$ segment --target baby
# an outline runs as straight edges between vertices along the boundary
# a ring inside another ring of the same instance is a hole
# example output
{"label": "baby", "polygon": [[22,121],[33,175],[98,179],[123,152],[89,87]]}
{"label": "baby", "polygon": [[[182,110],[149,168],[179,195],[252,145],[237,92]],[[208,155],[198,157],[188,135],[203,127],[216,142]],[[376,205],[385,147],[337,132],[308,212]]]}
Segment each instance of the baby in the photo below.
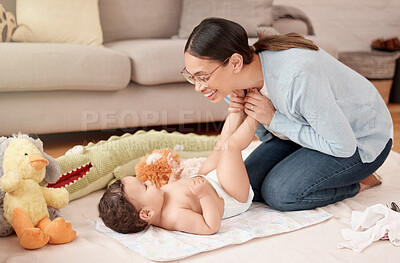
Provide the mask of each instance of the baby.
{"label": "baby", "polygon": [[142,183],[138,178],[129,176],[117,181],[108,188],[101,199],[98,207],[100,216],[107,227],[121,233],[132,233],[144,230],[147,225],[154,225],[169,230],[175,230],[195,234],[209,235],[218,232],[221,226],[221,219],[231,217],[244,212],[250,207],[254,194],[251,188],[241,153],[253,140],[258,123],[255,119],[240,112],[230,113],[224,124],[219,141],[214,148],[212,153],[203,164],[196,175],[190,178],[180,178],[183,168],[178,165],[169,154],[168,161],[172,172],[168,183],[159,189],[149,182]]}

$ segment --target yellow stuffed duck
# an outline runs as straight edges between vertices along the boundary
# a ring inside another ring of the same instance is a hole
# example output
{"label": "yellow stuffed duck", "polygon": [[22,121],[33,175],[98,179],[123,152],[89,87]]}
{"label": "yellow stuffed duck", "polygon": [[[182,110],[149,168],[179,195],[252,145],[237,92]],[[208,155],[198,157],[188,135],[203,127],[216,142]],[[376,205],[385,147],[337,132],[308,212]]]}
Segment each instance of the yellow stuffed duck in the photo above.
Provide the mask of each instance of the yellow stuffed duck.
{"label": "yellow stuffed duck", "polygon": [[67,190],[63,189],[55,189],[43,187],[38,184],[45,178],[46,167],[49,163],[47,159],[43,157],[40,150],[31,142],[28,139],[18,135],[6,148],[3,153],[2,171],[3,175],[0,179],[0,188],[6,193],[4,199],[4,217],[9,224],[12,225],[18,237],[19,242],[22,247],[28,249],[37,249],[49,243],[54,244],[60,244],[70,242],[75,238],[76,234],[72,228],[71,223],[67,222],[61,217],[57,218],[52,221],[49,219],[48,206],[56,208],[62,208],[68,204],[69,198]]}

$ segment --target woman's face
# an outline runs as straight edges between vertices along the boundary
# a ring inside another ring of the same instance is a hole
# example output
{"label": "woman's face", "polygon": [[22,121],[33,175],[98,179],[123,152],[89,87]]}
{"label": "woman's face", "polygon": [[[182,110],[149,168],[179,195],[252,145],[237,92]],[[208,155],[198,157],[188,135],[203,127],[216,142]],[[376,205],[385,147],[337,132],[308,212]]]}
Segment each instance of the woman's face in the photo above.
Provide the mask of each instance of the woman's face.
{"label": "woman's face", "polygon": [[212,102],[215,103],[221,102],[225,97],[231,93],[233,89],[232,76],[229,71],[229,64],[225,64],[219,61],[215,61],[202,59],[196,57],[192,55],[187,52],[186,51],[184,55],[185,59],[186,71],[191,75],[200,78],[206,79],[209,84],[208,87],[200,84],[199,81],[194,81],[195,89],[197,92],[201,92],[204,96]]}

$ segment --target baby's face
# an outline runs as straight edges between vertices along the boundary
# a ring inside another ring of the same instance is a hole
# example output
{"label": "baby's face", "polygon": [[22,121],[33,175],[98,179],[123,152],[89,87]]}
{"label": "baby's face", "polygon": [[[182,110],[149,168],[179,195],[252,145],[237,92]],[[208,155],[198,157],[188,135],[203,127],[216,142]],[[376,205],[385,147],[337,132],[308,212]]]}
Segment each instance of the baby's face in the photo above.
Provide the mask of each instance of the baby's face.
{"label": "baby's face", "polygon": [[122,178],[121,180],[124,186],[124,191],[127,199],[138,209],[148,208],[152,209],[157,212],[161,211],[163,205],[164,199],[164,192],[160,189],[155,186],[155,185],[148,181],[144,183],[135,177],[129,176]]}

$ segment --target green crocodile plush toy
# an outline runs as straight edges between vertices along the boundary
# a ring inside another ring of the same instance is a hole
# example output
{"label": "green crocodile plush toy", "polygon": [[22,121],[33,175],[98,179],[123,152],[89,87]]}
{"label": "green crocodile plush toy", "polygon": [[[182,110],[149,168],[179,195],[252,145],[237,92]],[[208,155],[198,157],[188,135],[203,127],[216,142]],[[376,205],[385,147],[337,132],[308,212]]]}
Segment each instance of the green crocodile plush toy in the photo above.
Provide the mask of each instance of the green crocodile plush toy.
{"label": "green crocodile plush toy", "polygon": [[197,135],[192,133],[188,134],[182,134],[178,132],[157,131],[153,130],[147,132],[142,130],[132,134],[127,133],[121,136],[112,136],[108,140],[95,143],[90,143],[86,146],[76,146],[68,151],[64,156],[56,158],[61,168],[62,177],[55,183],[46,185],[53,188],[65,187],[70,192],[70,200],[73,200],[105,187],[109,184],[128,175],[135,176],[135,165],[140,161],[142,157],[156,149],[165,148],[169,148],[176,151],[181,159],[186,159],[200,157],[206,157],[210,155],[220,136],[215,136]]}

